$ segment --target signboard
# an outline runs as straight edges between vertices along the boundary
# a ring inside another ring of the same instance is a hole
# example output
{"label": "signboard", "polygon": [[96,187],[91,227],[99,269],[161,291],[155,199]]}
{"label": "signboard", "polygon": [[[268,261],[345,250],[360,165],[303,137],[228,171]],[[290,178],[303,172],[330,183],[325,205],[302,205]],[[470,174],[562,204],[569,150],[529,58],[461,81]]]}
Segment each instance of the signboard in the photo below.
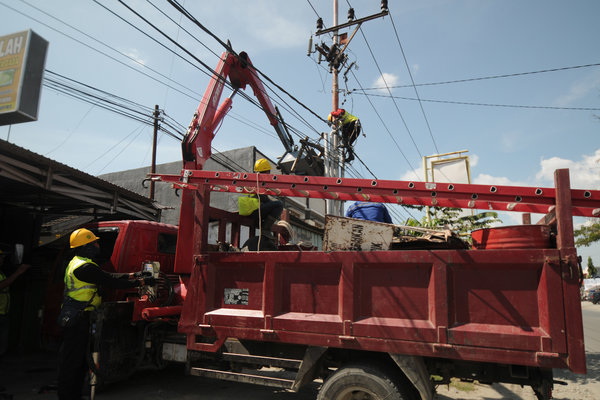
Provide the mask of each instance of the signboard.
{"label": "signboard", "polygon": [[437,160],[431,162],[432,178],[432,182],[459,183],[463,183],[467,184],[470,183],[470,173],[468,157],[465,156],[456,158]]}
{"label": "signboard", "polygon": [[32,31],[28,30],[0,37],[0,125],[4,125],[37,120],[39,101],[48,42]]}

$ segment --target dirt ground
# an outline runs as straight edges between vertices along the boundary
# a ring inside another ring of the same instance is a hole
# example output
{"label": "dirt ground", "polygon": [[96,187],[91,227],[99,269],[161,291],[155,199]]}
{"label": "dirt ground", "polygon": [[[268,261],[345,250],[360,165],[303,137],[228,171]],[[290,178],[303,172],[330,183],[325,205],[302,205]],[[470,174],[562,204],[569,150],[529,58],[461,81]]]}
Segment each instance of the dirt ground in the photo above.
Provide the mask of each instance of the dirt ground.
{"label": "dirt ground", "polygon": [[[267,399],[282,400],[312,400],[316,398],[319,385],[313,384],[296,393],[253,385],[220,381],[191,376],[184,376],[182,365],[173,365],[162,371],[140,371],[125,382],[114,384],[96,395],[97,400],[118,400],[122,399],[135,400],[197,400],[208,399],[215,400],[236,399],[259,400]],[[5,394],[12,394],[14,400],[39,400],[56,399],[55,383],[56,375],[56,354],[51,352],[30,355],[8,356],[0,359],[0,384],[7,390],[0,393],[0,400],[12,398]],[[554,398],[559,399],[595,400],[600,399],[600,328],[591,324],[592,320],[589,313],[597,313],[600,321],[600,307],[584,301],[583,306],[588,371],[587,375],[576,375],[566,371],[555,371],[555,379],[567,382],[566,386],[555,385]],[[437,391],[439,400],[478,399],[490,400],[495,399],[513,399],[536,400],[535,395],[530,387],[521,387],[517,385],[485,385],[457,382],[449,386],[440,386]]]}

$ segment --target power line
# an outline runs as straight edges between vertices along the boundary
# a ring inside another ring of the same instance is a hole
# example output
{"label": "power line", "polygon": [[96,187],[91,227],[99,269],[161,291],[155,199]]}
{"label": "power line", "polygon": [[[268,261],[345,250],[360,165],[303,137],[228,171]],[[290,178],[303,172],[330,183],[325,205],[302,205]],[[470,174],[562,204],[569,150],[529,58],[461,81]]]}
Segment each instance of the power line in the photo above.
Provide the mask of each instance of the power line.
{"label": "power line", "polygon": [[[197,99],[179,89],[159,80],[152,76],[123,62],[108,54],[92,46],[77,39],[72,36],[41,21],[12,7],[11,7],[0,1],[1,5],[52,30],[110,59],[128,68],[168,87],[183,95],[195,100]],[[89,35],[73,26],[42,10],[22,0],[20,1],[51,18],[65,25],[92,40],[102,45],[142,67],[147,69],[160,76],[188,90],[185,86],[173,80],[139,61],[133,57],[121,52],[101,41]]]}
{"label": "power line", "polygon": [[[411,85],[400,85],[390,86],[390,88],[403,88],[417,86],[428,86],[452,84],[470,82],[474,81],[496,79],[522,76],[536,74],[569,70],[582,68],[595,67],[600,66],[600,63],[592,63],[594,64],[589,64],[573,66],[548,69],[526,72],[506,74],[472,78],[468,78],[456,80],[442,81],[438,82],[422,83]],[[363,88],[362,90],[381,90],[380,87]]]}
{"label": "power line", "polygon": [[[230,83],[223,77],[193,54],[188,50],[182,46],[163,31],[140,14],[127,5],[121,0],[117,0],[125,7],[167,39],[199,63],[212,74],[225,83],[229,87],[233,89]],[[240,96],[241,96],[265,112],[268,113],[256,100],[251,98],[247,93],[240,92]],[[113,14],[124,21],[156,42],[160,43],[155,39],[115,13],[113,11],[109,10]],[[164,47],[192,65],[189,60],[185,59],[180,55],[161,43],[160,44]],[[300,115],[299,118],[305,122],[308,126],[318,133],[318,131],[304,120]],[[226,45],[228,49],[231,49],[232,54],[235,54],[230,46]],[[206,31],[209,31],[202,26],[203,25],[196,21]],[[212,37],[216,37],[214,34],[210,33]],[[222,45],[223,43],[221,40],[217,38]],[[255,67],[254,69],[260,73]],[[272,117],[277,118],[277,115]],[[108,10],[107,8],[101,5],[103,7]],[[97,0],[93,0],[95,1],[97,4]],[[187,16],[189,14],[183,14]]]}
{"label": "power line", "polygon": [[[181,5],[177,1],[173,0],[167,0],[171,5],[186,16],[189,20],[195,24],[212,37],[228,51],[236,55],[238,54],[232,49],[230,45],[222,40],[211,31],[202,24]],[[293,100],[302,107],[308,111],[321,121],[326,123],[327,121],[295,97],[282,87],[276,83],[269,77],[257,68],[254,66],[251,67],[265,79],[291,98]]]}
{"label": "power line", "polygon": [[[198,98],[190,95],[184,92],[141,71],[132,67],[113,57],[69,35],[34,18],[0,2],[6,7],[45,26],[109,58],[164,85],[200,103],[203,102]],[[148,69],[153,72],[174,83],[189,90],[183,85],[166,76],[142,63],[138,60],[128,55],[123,53],[69,24],[42,10],[23,0],[20,0],[24,3],[47,16],[65,25],[92,40],[127,58],[141,66]],[[164,131],[178,140],[181,139],[166,130]],[[64,92],[64,88],[60,89],[53,87],[53,89],[60,92]],[[105,9],[120,18],[119,16],[100,4]],[[46,86],[51,88],[52,84],[47,82]],[[192,91],[197,97],[201,95]],[[127,21],[121,18],[125,22],[133,26]],[[105,105],[101,108],[107,108]],[[252,128],[257,129],[256,127],[251,126]],[[202,44],[199,40],[198,42]]]}
{"label": "power line", "polygon": [[316,10],[310,1],[311,0],[307,0],[308,3],[318,18],[321,18],[319,14],[318,14]]}
{"label": "power line", "polygon": [[[388,92],[391,97],[391,91],[386,81],[383,73],[372,50],[370,45],[362,29],[363,28],[359,28],[360,31],[372,57],[382,79]],[[408,134],[420,157],[422,157],[422,154],[418,147],[410,130],[396,102],[392,96],[392,101],[403,123]]]}
{"label": "power line", "polygon": [[[120,155],[124,152],[124,150],[128,148],[139,136],[143,131],[143,125],[138,128],[139,130],[138,134],[136,135],[124,146],[121,149],[109,162],[105,164],[106,165],[95,174],[98,175],[105,169]],[[123,140],[126,139],[125,137]],[[134,130],[132,133],[133,134]]]}
{"label": "power line", "polygon": [[416,86],[415,85],[414,79],[410,68],[402,45],[395,24],[390,11],[389,15],[395,34],[398,43],[405,63],[406,68],[410,77],[412,85],[418,100],[419,100],[419,104],[425,121],[431,138],[437,153],[440,153],[427,117]]}
{"label": "power line", "polygon": [[[586,107],[570,107],[548,106],[522,105],[499,104],[455,101],[446,100],[426,99],[421,98],[420,101],[437,103],[452,104],[476,106],[496,107],[513,108],[543,109],[558,110],[585,111],[600,111],[600,108]],[[390,97],[389,95],[379,94],[374,94],[355,92],[358,94],[370,97]],[[392,96],[397,99],[416,101],[420,99],[410,97]]]}
{"label": "power line", "polygon": [[[382,124],[390,137],[405,160],[410,167],[417,178],[419,178],[414,168],[402,150],[394,137],[385,123],[379,112],[370,99],[370,96],[367,96],[367,99]],[[359,86],[360,87],[362,86],[358,80],[356,76],[352,70],[351,72],[354,78]]]}

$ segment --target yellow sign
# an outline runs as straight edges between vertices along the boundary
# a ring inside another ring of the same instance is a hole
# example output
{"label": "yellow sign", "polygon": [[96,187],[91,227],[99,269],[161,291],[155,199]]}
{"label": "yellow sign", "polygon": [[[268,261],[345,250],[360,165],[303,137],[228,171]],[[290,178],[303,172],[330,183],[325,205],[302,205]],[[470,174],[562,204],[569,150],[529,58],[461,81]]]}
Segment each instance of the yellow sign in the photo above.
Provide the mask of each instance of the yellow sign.
{"label": "yellow sign", "polygon": [[24,31],[1,37],[0,38],[0,113],[11,112],[16,110],[18,106],[18,101],[19,91],[27,47],[27,43],[30,31]]}

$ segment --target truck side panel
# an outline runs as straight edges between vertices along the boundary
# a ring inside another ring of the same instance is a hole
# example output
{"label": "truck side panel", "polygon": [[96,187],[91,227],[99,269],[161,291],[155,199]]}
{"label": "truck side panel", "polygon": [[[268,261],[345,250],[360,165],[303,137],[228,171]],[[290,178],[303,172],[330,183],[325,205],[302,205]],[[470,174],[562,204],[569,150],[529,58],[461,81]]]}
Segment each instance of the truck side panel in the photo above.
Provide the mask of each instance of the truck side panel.
{"label": "truck side panel", "polygon": [[[226,337],[368,350],[478,361],[501,362],[544,367],[567,367],[567,336],[559,250],[468,250],[345,252],[310,252],[210,253],[199,262],[193,271],[188,296],[193,296],[184,305],[179,330],[188,333],[188,347],[196,350],[215,351]],[[207,337],[214,338],[212,344],[205,343]]]}

